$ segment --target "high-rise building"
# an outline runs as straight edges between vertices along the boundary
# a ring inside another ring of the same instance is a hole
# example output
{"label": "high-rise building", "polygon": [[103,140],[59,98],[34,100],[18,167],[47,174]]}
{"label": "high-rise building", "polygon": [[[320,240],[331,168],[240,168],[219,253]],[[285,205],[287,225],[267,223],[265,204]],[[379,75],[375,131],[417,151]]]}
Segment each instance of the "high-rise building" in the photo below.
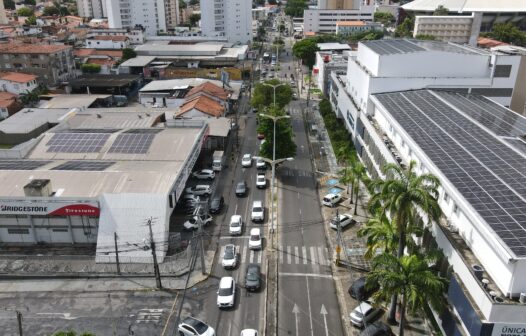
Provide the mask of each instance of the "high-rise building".
{"label": "high-rise building", "polygon": [[177,0],[165,0],[166,25],[168,29],[172,29],[177,26],[178,26],[180,21],[179,18],[179,1]]}
{"label": "high-rise building", "polygon": [[361,1],[359,0],[319,0],[319,4],[318,9],[330,9],[334,10],[349,9],[359,9],[360,7]]}
{"label": "high-rise building", "polygon": [[3,1],[0,1],[0,24],[8,24],[8,22],[7,18]]}
{"label": "high-rise building", "polygon": [[201,20],[201,28],[203,36],[212,37],[225,37],[230,43],[240,43],[244,44],[252,40],[252,9],[250,1],[238,0],[200,0],[201,10],[201,17],[206,19]]}
{"label": "high-rise building", "polygon": [[106,5],[109,28],[132,28],[138,25],[143,27],[145,35],[156,35],[160,32],[165,32],[167,29],[165,8],[165,0],[144,0],[140,1],[126,0],[106,0]]}
{"label": "high-rise building", "polygon": [[78,15],[81,17],[101,19],[100,18],[106,17],[106,0],[77,0]]}

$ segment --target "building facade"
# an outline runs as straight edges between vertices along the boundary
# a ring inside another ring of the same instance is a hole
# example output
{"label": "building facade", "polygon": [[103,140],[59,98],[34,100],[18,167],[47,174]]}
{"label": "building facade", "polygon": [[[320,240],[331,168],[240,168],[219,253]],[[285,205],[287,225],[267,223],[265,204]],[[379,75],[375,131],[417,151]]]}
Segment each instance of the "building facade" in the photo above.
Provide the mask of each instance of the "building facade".
{"label": "building facade", "polygon": [[106,7],[106,0],[77,0],[77,7],[79,16],[85,18],[92,18],[99,19],[103,18],[107,16]]}
{"label": "building facade", "polygon": [[85,43],[87,48],[102,49],[116,49],[120,50],[125,48],[129,48],[130,42],[127,36],[94,36],[86,39]]}
{"label": "building facade", "polygon": [[15,72],[9,72],[5,73],[0,73],[0,91],[12,93],[16,95],[25,94],[31,92],[38,87],[37,76],[30,74],[21,73]]}
{"label": "building facade", "polygon": [[318,9],[338,10],[347,9],[359,9],[361,1],[359,0],[320,0],[318,3]]}
{"label": "building facade", "polygon": [[143,28],[145,35],[154,36],[167,30],[166,19],[167,16],[165,10],[166,8],[164,0],[146,0],[138,2],[130,0],[124,0],[118,1],[106,0],[107,8],[107,12],[109,28],[132,28],[139,26]]}
{"label": "building facade", "polygon": [[95,29],[90,29],[86,35],[87,38],[98,36],[126,36],[131,44],[143,44],[145,41],[143,30],[139,28],[120,29],[116,28],[110,29],[112,28],[93,28]]}
{"label": "building facade", "polygon": [[177,0],[165,0],[166,25],[168,30],[173,29],[178,26],[179,26],[180,22],[179,11],[179,1]]}
{"label": "building facade", "polygon": [[428,35],[433,36],[438,40],[446,42],[452,42],[462,44],[469,44],[476,47],[482,20],[482,13],[474,13],[469,16],[416,16],[413,33],[413,37],[420,35]]}
{"label": "building facade", "polygon": [[348,21],[360,21],[373,22],[375,9],[374,6],[362,6],[358,9],[329,10],[319,9],[309,9],[304,11],[303,26],[303,33],[336,33],[336,28],[337,22]]}
{"label": "building facade", "polygon": [[71,46],[56,44],[39,45],[20,43],[9,43],[5,44],[0,44],[0,71],[21,71],[38,76],[38,81],[49,86],[54,86],[76,77],[74,69],[73,50]]}
{"label": "building facade", "polygon": [[347,35],[364,32],[376,30],[384,30],[381,24],[375,22],[357,21],[341,21],[336,23],[336,34],[343,35]]}
{"label": "building facade", "polygon": [[240,0],[201,0],[201,17],[206,19],[201,20],[201,28],[203,36],[212,37],[225,37],[231,43],[235,43],[246,44],[251,42],[253,37],[252,24],[252,6],[251,2]]}

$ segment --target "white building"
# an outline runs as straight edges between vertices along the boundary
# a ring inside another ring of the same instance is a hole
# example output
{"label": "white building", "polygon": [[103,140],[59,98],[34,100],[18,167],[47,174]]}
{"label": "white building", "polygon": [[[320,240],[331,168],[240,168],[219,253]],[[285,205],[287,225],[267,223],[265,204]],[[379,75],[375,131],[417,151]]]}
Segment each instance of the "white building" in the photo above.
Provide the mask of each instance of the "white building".
{"label": "white building", "polygon": [[80,17],[89,18],[101,19],[107,16],[106,7],[106,0],[77,0],[77,4],[78,14]]}
{"label": "white building", "polygon": [[328,95],[330,90],[330,76],[333,71],[340,74],[344,74],[346,72],[348,61],[348,57],[349,53],[353,53],[350,46],[348,44],[334,43],[318,43],[317,45],[320,51],[316,52],[316,61],[313,67],[313,79],[317,86],[322,92],[324,95]]}
{"label": "white building", "polygon": [[203,36],[212,37],[225,37],[231,43],[236,43],[247,44],[251,42],[253,37],[252,26],[252,4],[250,1],[238,0],[201,0],[200,4],[201,10],[201,28]]}
{"label": "white building", "polygon": [[128,37],[130,44],[143,44],[145,41],[145,37],[142,29],[137,29],[131,28],[127,29],[111,28],[94,28],[90,29],[86,35],[87,38],[97,36],[124,36]]}
{"label": "white building", "polygon": [[38,77],[34,75],[22,73],[14,72],[0,72],[0,91],[10,92],[17,95],[24,94],[31,92],[38,87],[37,79]]}
{"label": "white building", "polygon": [[477,46],[477,40],[479,35],[482,18],[482,13],[474,13],[469,16],[416,16],[413,33],[413,37],[420,35],[429,35],[433,36],[438,40],[446,42],[452,42],[462,44],[469,44],[473,46]]}
{"label": "white building", "polygon": [[373,6],[362,6],[358,9],[327,10],[319,9],[309,9],[304,11],[303,26],[303,33],[336,33],[336,23],[342,21],[364,21],[373,22],[375,7]]}
{"label": "white building", "polygon": [[439,204],[443,212],[442,220],[425,227],[423,238],[415,238],[419,244],[423,242],[441,250],[444,256],[434,267],[449,280],[447,296],[449,308],[436,318],[444,335],[500,336],[509,335],[521,335],[526,328],[526,180],[526,142],[523,137],[526,132],[526,118],[482,96],[443,90],[424,90],[372,94],[368,98],[367,109],[357,118],[354,140],[357,152],[372,176],[383,176],[380,168],[387,162],[407,165],[412,159],[417,162],[417,173],[431,173],[441,180]]}
{"label": "white building", "polygon": [[144,28],[145,35],[156,35],[160,32],[166,32],[167,28],[166,21],[165,4],[165,0],[144,0],[140,1],[126,0],[121,0],[117,1],[111,0],[107,0],[107,9],[108,23],[110,28],[133,28],[138,25]]}
{"label": "white building", "polygon": [[102,49],[116,49],[120,50],[125,48],[129,48],[130,42],[127,36],[103,36],[99,35],[97,36],[93,36],[86,39],[85,42],[87,48]]}

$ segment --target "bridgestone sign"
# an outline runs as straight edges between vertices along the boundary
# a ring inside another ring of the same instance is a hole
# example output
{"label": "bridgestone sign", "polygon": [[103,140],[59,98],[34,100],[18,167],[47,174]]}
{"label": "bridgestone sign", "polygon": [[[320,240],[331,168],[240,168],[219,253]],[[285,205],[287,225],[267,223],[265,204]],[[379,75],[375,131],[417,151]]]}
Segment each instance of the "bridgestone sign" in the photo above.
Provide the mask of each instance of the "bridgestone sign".
{"label": "bridgestone sign", "polygon": [[7,215],[37,215],[60,216],[89,216],[98,217],[100,214],[100,210],[96,202],[69,203],[71,204],[60,202],[55,203],[51,202],[12,202],[0,201],[0,215],[4,214]]}

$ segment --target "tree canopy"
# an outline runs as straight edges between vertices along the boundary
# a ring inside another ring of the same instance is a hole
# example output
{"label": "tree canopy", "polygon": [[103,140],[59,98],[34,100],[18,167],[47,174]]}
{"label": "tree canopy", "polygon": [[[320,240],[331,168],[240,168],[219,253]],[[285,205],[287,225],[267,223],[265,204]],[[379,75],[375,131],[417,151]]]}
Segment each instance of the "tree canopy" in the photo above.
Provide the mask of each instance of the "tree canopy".
{"label": "tree canopy", "polygon": [[[296,145],[293,139],[293,133],[290,121],[290,119],[283,118],[276,122],[276,154],[275,159],[294,157],[296,154]],[[274,123],[272,119],[258,116],[259,123],[257,129],[258,133],[264,134],[266,140],[262,146],[261,146],[259,155],[269,159],[273,159],[273,139]],[[265,114],[276,116],[285,116],[283,109],[272,106],[264,111]]]}
{"label": "tree canopy", "polygon": [[388,26],[394,22],[395,21],[395,17],[389,12],[386,12],[378,11],[374,13],[374,21],[377,22],[381,23],[386,26]]}
{"label": "tree canopy", "polygon": [[191,14],[189,18],[190,26],[192,27],[196,26],[200,19],[201,19],[201,15],[196,13],[192,14]]}
{"label": "tree canopy", "polygon": [[314,38],[308,38],[299,41],[295,43],[292,50],[294,56],[302,60],[303,64],[307,66],[310,70],[315,63],[315,54],[319,49],[317,46],[318,41]]}
{"label": "tree canopy", "polygon": [[37,21],[36,23],[36,16],[34,15],[29,16],[25,21],[24,24],[27,25],[36,25]]}
{"label": "tree canopy", "polygon": [[[271,87],[262,83],[260,83],[255,86],[254,91],[252,96],[251,105],[261,110],[261,109],[265,107],[269,107],[273,105],[274,97],[274,89]],[[285,106],[291,101],[292,97],[292,89],[288,84],[284,84],[276,88],[276,103],[277,107],[281,109]],[[268,84],[273,85],[281,84],[279,83],[281,82],[277,79],[274,79],[264,82]]]}
{"label": "tree canopy", "polygon": [[45,16],[49,16],[58,15],[60,14],[60,9],[54,6],[46,6],[43,11],[43,15]]}
{"label": "tree canopy", "polygon": [[123,52],[122,61],[125,61],[129,59],[134,58],[138,55],[137,54],[132,48],[125,48],[121,51]]}
{"label": "tree canopy", "polygon": [[519,30],[516,26],[511,23],[497,23],[492,26],[492,31],[484,35],[500,41],[517,45],[522,46],[526,46],[526,33]]}
{"label": "tree canopy", "polygon": [[17,14],[18,16],[29,17],[33,15],[34,14],[33,10],[27,7],[22,7],[17,10]]}
{"label": "tree canopy", "polygon": [[99,73],[101,70],[101,66],[97,64],[82,64],[81,67],[82,72],[85,73]]}
{"label": "tree canopy", "polygon": [[297,17],[303,17],[303,11],[308,8],[308,3],[304,0],[289,0],[286,5],[285,8],[285,14],[290,16]]}
{"label": "tree canopy", "polygon": [[13,0],[4,0],[4,5],[5,9],[15,10],[16,8],[15,4]]}
{"label": "tree canopy", "polygon": [[408,17],[396,28],[395,33],[395,37],[412,37],[414,24],[413,18],[409,17]]}
{"label": "tree canopy", "polygon": [[433,15],[434,16],[447,16],[449,13],[449,9],[443,6],[444,5],[440,5],[434,10]]}

